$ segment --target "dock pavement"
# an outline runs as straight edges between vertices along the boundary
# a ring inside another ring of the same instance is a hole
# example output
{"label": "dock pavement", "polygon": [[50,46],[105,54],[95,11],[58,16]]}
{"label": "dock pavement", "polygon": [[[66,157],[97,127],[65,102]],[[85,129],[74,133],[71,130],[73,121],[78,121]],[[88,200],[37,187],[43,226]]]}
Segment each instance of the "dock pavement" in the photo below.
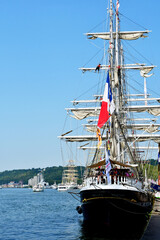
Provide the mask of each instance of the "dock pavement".
{"label": "dock pavement", "polygon": [[160,240],[160,199],[156,199],[155,201],[154,208],[152,212],[152,215],[149,223],[143,236],[141,240]]}

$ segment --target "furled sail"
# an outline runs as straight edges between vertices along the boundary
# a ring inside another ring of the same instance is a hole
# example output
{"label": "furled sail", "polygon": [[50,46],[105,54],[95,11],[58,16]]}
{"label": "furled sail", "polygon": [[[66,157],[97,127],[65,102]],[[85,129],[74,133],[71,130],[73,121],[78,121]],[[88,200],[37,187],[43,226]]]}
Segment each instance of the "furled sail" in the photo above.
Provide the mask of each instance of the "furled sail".
{"label": "furled sail", "polygon": [[[156,134],[137,134],[135,135],[134,134],[126,136],[127,140],[130,142],[136,141],[138,142],[149,141],[151,140],[157,143],[159,143],[160,141],[160,135]],[[81,135],[79,136],[62,136],[58,137],[61,139],[65,139],[68,142],[78,142],[93,141],[97,141],[97,136],[95,135]],[[106,140],[106,135],[102,135],[102,140]]]}
{"label": "furled sail", "polygon": [[144,106],[140,106],[136,105],[138,106],[127,106],[127,110],[129,110],[131,112],[146,112],[146,111],[151,114],[155,116],[160,116],[160,105],[152,105]]}
{"label": "furled sail", "polygon": [[78,111],[72,111],[73,115],[69,115],[72,117],[78,120],[80,120],[84,119],[89,116],[93,116],[91,113],[82,111],[76,112]]}
{"label": "furled sail", "polygon": [[88,117],[92,117],[97,116],[99,115],[100,107],[98,108],[76,108],[78,109],[74,108],[67,109],[67,111],[70,111],[74,114],[73,115],[69,115],[72,117],[78,119],[76,120],[81,120],[86,118]]}
{"label": "furled sail", "polygon": [[[137,146],[139,147],[135,146],[137,147],[131,146],[132,149],[141,150],[158,150],[158,147],[154,146]],[[83,150],[92,149],[97,149],[97,146],[87,146],[87,147],[83,145],[82,147],[78,147],[78,148]],[[105,149],[105,146],[101,146],[100,149]]]}
{"label": "furled sail", "polygon": [[[66,140],[68,142],[78,142],[93,141],[97,141],[97,136],[95,135],[87,135],[73,136],[62,136],[62,135],[58,138]],[[106,139],[106,137],[104,134],[102,137],[102,140]]]}
{"label": "furled sail", "polygon": [[87,125],[86,128],[87,131],[90,132],[97,132],[97,125]]}
{"label": "furled sail", "polygon": [[160,108],[150,108],[149,110],[148,108],[148,113],[149,113],[155,116],[160,116]]}
{"label": "furled sail", "polygon": [[[75,118],[79,120],[85,119],[85,118],[89,117],[98,116],[100,111],[100,107],[96,107],[98,108],[71,108],[66,110],[70,110],[73,114],[74,115],[70,115],[70,116]],[[146,111],[151,114],[155,116],[160,116],[160,105],[150,105],[146,106],[141,105],[139,105],[134,106],[127,106],[127,108],[123,110],[127,110],[131,112],[146,112]]]}
{"label": "furled sail", "polygon": [[[139,38],[143,38],[148,37],[144,34],[147,34],[151,31],[146,30],[144,31],[133,31],[119,32],[119,38],[125,40],[135,40]],[[90,39],[95,39],[100,38],[106,40],[110,40],[110,32],[104,32],[102,33],[86,33],[87,37]],[[115,40],[116,36],[116,34],[114,31],[113,33],[113,37]]]}
{"label": "furled sail", "polygon": [[[125,167],[130,167],[128,168],[132,167],[133,168],[138,166],[138,164],[125,164],[118,161],[112,160],[110,158],[110,162],[113,164],[114,164]],[[94,168],[105,165],[106,164],[106,160],[101,160],[103,161],[100,161],[94,164],[88,166],[87,168]]]}
{"label": "furled sail", "polygon": [[129,126],[129,124],[125,126],[127,129],[141,130],[145,131],[149,133],[154,133],[159,131],[160,124],[130,124]]}
{"label": "furled sail", "polygon": [[[124,126],[125,128],[135,130],[145,131],[149,133],[154,133],[159,131],[160,124],[128,124]],[[96,132],[97,130],[97,125],[95,124],[85,124],[85,127],[88,132]]]}
{"label": "furled sail", "polygon": [[138,134],[134,135],[128,135],[127,140],[131,142],[135,141],[140,142],[149,141],[151,140],[157,143],[160,143],[160,135],[156,134]]}
{"label": "furled sail", "polygon": [[[143,76],[148,74],[146,73],[148,73],[155,67],[156,67],[155,65],[147,66],[144,64],[138,63],[136,64],[125,64],[120,66],[120,68],[125,69],[136,70],[140,70],[140,74],[144,77],[146,76]],[[82,70],[83,72],[90,71],[95,71],[96,69],[96,67],[92,67],[88,68],[83,67],[78,69]],[[101,65],[101,68],[99,69],[103,70],[107,70],[109,69],[109,65]]]}
{"label": "furled sail", "polygon": [[149,75],[146,75],[153,69],[151,68],[147,68],[149,69],[143,68],[145,69],[141,69],[140,74],[141,76],[146,78],[152,76],[153,74],[153,73]]}

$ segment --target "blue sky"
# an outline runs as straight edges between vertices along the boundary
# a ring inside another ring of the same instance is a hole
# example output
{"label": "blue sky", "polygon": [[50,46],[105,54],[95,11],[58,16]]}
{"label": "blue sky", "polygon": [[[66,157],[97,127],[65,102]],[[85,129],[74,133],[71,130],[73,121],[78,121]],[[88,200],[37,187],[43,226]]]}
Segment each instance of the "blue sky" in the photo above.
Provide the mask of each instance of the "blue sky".
{"label": "blue sky", "polygon": [[[86,64],[89,59],[103,46],[103,42],[91,42],[85,37],[83,33],[87,32],[97,26],[93,31],[103,31],[108,1],[104,0],[99,1],[95,0],[44,0],[0,0],[0,164],[0,171],[15,169],[43,167],[58,165],[62,165],[60,144],[57,136],[61,134],[65,119],[65,108],[69,106],[69,102],[81,94],[81,90],[85,91],[91,86],[95,84],[89,76],[83,77],[78,68]],[[148,39],[142,39],[137,41],[133,46],[137,46],[139,51],[152,63],[156,65],[155,74],[151,81],[148,83],[148,87],[157,93],[160,93],[160,87],[159,68],[160,64],[159,31],[159,16],[160,2],[156,0],[136,0],[132,1],[124,0],[120,0],[120,12],[137,23],[152,31]],[[139,26],[134,24],[126,18],[122,17],[121,22],[122,30],[144,30]],[[94,64],[98,63],[103,55],[97,55]]]}

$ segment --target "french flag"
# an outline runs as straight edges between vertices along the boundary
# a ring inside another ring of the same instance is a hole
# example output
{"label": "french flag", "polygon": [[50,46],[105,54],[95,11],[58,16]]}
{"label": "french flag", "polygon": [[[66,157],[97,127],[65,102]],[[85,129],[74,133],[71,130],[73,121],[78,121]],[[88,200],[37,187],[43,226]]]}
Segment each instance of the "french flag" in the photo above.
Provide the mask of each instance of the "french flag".
{"label": "french flag", "polygon": [[160,153],[158,151],[158,164],[160,164]]}
{"label": "french flag", "polygon": [[100,128],[107,122],[111,115],[114,111],[115,110],[115,106],[113,102],[111,88],[110,89],[110,85],[109,70],[107,74],[107,79],[106,81],[104,93],[101,107],[99,118],[97,126]]}

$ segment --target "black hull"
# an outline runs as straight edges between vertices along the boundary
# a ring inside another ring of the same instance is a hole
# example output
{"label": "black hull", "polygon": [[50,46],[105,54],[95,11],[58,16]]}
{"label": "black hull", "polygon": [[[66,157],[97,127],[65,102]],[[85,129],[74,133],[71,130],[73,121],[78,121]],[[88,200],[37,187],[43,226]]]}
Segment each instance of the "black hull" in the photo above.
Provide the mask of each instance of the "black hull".
{"label": "black hull", "polygon": [[98,223],[103,224],[110,229],[120,229],[125,227],[133,229],[141,228],[145,228],[148,222],[153,206],[153,198],[150,194],[146,194],[141,192],[127,190],[99,189],[93,190],[85,190],[80,192],[81,199],[82,205],[81,205],[84,221],[87,222]]}

